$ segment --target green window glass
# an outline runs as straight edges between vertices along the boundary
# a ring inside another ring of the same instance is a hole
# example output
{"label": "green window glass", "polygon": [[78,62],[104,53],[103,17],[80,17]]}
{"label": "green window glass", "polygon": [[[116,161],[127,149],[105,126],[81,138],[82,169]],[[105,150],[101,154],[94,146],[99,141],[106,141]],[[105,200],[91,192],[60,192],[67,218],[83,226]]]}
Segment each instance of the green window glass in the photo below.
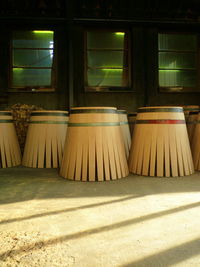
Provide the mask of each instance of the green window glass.
{"label": "green window glass", "polygon": [[128,61],[128,32],[100,31],[88,31],[86,41],[86,87],[101,88],[120,87],[120,88],[129,86],[128,75],[129,68]]}
{"label": "green window glass", "polygon": [[160,33],[158,36],[158,57],[159,79],[159,87],[166,88],[171,88],[175,91],[177,87],[181,90],[185,88],[189,88],[191,89],[197,87],[197,36],[194,34],[178,34]]}
{"label": "green window glass", "polygon": [[52,80],[54,59],[54,31],[39,31],[35,30],[33,31],[14,31],[12,38],[12,51],[11,82],[11,88],[24,88],[28,87],[43,88],[53,88]]}

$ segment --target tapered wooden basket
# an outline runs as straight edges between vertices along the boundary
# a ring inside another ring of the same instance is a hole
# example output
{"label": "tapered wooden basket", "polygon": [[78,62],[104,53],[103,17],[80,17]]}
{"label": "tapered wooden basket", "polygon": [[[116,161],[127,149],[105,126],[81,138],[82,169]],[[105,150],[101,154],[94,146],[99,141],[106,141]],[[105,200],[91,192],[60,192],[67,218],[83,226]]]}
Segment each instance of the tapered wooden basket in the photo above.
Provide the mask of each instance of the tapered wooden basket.
{"label": "tapered wooden basket", "polygon": [[192,111],[191,113],[190,111],[187,121],[187,125],[186,123],[187,127],[188,135],[190,143],[192,143],[193,138],[195,129],[198,119],[198,113],[200,112],[196,111]]}
{"label": "tapered wooden basket", "polygon": [[117,109],[112,107],[79,107],[71,109],[69,119],[69,125],[64,150],[64,154],[60,172],[61,176],[72,180],[83,181],[102,181],[119,179],[128,175],[129,171],[122,137]]}
{"label": "tapered wooden basket", "polygon": [[19,144],[16,132],[15,125],[14,127],[12,112],[8,111],[0,111],[0,168],[4,168],[17,166],[21,164],[21,153]]}
{"label": "tapered wooden basket", "polygon": [[64,144],[66,136],[68,123],[68,111],[61,111],[53,110],[45,111],[40,110],[31,112],[31,115],[25,145],[22,163],[24,166],[36,168],[55,168],[60,167],[62,160]]}
{"label": "tapered wooden basket", "polygon": [[193,134],[193,138],[191,140],[191,147],[195,170],[200,171],[200,113],[198,113],[196,122]]}
{"label": "tapered wooden basket", "polygon": [[200,106],[198,105],[186,105],[184,106],[183,107],[183,111],[185,116],[186,124],[187,122],[189,117],[189,113],[192,112],[199,112],[200,108]]}
{"label": "tapered wooden basket", "polygon": [[138,109],[137,119],[132,141],[129,159],[129,166],[130,172],[140,175],[165,177],[190,175],[194,172],[194,168],[188,136],[182,107],[143,107]]}
{"label": "tapered wooden basket", "polygon": [[119,110],[117,111],[119,116],[120,126],[122,134],[122,135],[124,142],[126,154],[127,160],[129,156],[129,154],[131,143],[131,138],[130,131],[128,123],[127,114],[126,110]]}
{"label": "tapered wooden basket", "polygon": [[129,113],[128,116],[128,122],[130,130],[130,133],[132,137],[133,133],[136,121],[137,112],[131,112],[133,113]]}

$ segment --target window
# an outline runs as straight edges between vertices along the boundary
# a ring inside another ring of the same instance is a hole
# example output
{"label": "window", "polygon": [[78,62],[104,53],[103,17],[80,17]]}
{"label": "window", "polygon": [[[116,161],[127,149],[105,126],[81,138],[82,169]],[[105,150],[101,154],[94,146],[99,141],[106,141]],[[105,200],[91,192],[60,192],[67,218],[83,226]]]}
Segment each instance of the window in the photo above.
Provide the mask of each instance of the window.
{"label": "window", "polygon": [[164,33],[160,33],[158,36],[158,51],[159,87],[162,91],[180,92],[183,91],[194,91],[198,90],[198,85],[197,72],[198,68],[197,63],[198,50],[197,43],[197,34],[186,34]]}
{"label": "window", "polygon": [[85,67],[85,86],[86,90],[91,91],[119,91],[128,90],[130,85],[129,76],[130,67],[129,61],[129,57],[128,32],[122,31],[119,32],[115,31],[88,31],[86,34]]}
{"label": "window", "polygon": [[10,80],[10,86],[12,89],[32,91],[46,90],[48,89],[53,90],[54,86],[54,31],[34,30],[32,31],[14,31],[12,36],[11,51],[12,59],[11,57]]}

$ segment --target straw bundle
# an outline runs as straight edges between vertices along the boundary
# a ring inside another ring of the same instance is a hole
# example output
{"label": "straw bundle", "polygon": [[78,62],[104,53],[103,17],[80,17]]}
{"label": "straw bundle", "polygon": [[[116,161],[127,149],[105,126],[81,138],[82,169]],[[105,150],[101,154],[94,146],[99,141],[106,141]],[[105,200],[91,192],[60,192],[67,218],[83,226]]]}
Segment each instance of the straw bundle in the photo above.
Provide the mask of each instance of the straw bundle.
{"label": "straw bundle", "polygon": [[110,107],[81,107],[79,108],[72,108],[70,112],[69,125],[64,150],[63,160],[60,171],[61,176],[72,180],[87,181],[97,181],[112,180],[127,176],[129,172],[127,162],[119,121],[119,117],[116,108]]}
{"label": "straw bundle", "polygon": [[22,154],[24,150],[24,149],[27,132],[31,113],[34,110],[42,110],[42,108],[40,108],[34,105],[30,105],[17,103],[17,104],[12,105],[10,109],[11,109],[13,117],[13,120],[15,127],[19,143]]}
{"label": "straw bundle", "polygon": [[132,141],[129,159],[130,172],[141,175],[166,177],[173,176],[183,176],[192,174],[194,170],[189,141],[182,107],[143,107],[138,110],[137,120]]}
{"label": "straw bundle", "polygon": [[17,137],[15,128],[13,122],[12,112],[8,111],[0,111],[0,167],[3,168],[16,166],[21,164],[21,153]]}
{"label": "straw bundle", "polygon": [[31,115],[25,146],[22,164],[27,167],[40,168],[58,168],[61,164],[63,153],[64,144],[67,130],[68,118],[68,111],[48,111],[35,111],[31,113]]}
{"label": "straw bundle", "polygon": [[120,125],[121,130],[123,139],[124,141],[126,156],[128,160],[129,154],[131,143],[131,138],[129,126],[128,127],[127,112],[124,110],[118,110]]}
{"label": "straw bundle", "polygon": [[134,113],[129,113],[128,116],[128,122],[130,130],[130,133],[132,137],[133,133],[136,121],[137,112],[132,112]]}

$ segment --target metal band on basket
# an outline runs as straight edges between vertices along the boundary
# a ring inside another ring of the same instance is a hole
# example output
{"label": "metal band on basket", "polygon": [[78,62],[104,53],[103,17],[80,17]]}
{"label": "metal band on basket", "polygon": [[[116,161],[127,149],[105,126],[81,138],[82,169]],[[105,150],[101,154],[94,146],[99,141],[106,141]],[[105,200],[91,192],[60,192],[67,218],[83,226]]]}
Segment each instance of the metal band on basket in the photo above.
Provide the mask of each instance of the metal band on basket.
{"label": "metal band on basket", "polygon": [[60,176],[69,179],[79,181],[102,181],[115,180],[127,176],[129,172],[127,162],[125,147],[123,141],[119,115],[126,115],[124,114],[118,114],[116,107],[76,107],[71,109],[69,119],[68,129],[66,137],[63,158],[60,170]]}
{"label": "metal band on basket", "polygon": [[66,121],[31,121],[28,123],[33,124],[68,124],[68,122]]}
{"label": "metal band on basket", "polygon": [[162,108],[150,108],[142,109],[144,108],[139,108],[137,112],[139,113],[154,112],[183,112],[183,108],[181,107],[164,107]]}
{"label": "metal band on basket", "polygon": [[32,111],[31,116],[69,116],[68,112],[65,113],[61,112],[33,112]]}
{"label": "metal band on basket", "polygon": [[118,122],[96,122],[94,123],[68,123],[68,126],[71,127],[84,127],[99,126],[118,126],[121,124]]}
{"label": "metal band on basket", "polygon": [[70,112],[70,114],[74,114],[87,113],[117,113],[117,110],[115,109],[71,109]]}
{"label": "metal band on basket", "polygon": [[156,120],[136,120],[136,124],[185,124],[185,120],[178,120],[166,119],[168,120],[164,119],[158,119]]}
{"label": "metal band on basket", "polygon": [[135,126],[129,157],[129,169],[132,173],[145,176],[172,177],[189,175],[194,172],[194,167],[186,125],[185,118],[182,107],[169,107],[164,106],[160,107],[143,107],[139,109]]}
{"label": "metal band on basket", "polygon": [[126,110],[118,110],[118,112],[117,110],[118,114],[127,114]]}
{"label": "metal band on basket", "polygon": [[32,112],[29,124],[25,146],[22,164],[25,166],[35,168],[56,168],[60,167],[62,160],[64,144],[68,126],[68,111],[56,111],[50,110],[48,111],[41,111]]}

